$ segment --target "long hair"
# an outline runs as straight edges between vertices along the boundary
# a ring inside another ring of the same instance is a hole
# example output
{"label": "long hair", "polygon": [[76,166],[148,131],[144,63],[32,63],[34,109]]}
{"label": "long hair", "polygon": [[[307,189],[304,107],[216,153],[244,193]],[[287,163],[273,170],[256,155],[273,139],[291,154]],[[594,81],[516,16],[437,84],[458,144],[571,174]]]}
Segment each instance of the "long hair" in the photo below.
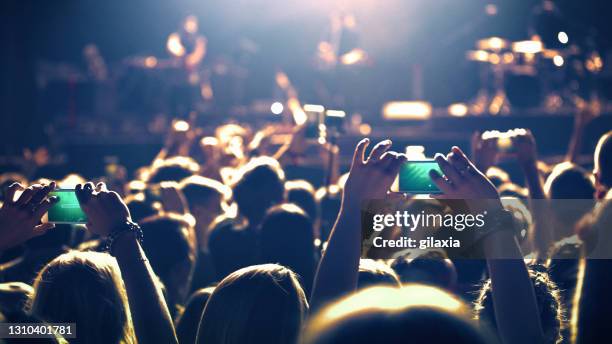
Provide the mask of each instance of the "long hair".
{"label": "long hair", "polygon": [[136,342],[127,298],[120,271],[116,261],[113,257],[105,253],[71,251],[57,257],[43,268],[39,273],[34,282],[34,295],[29,306],[30,312],[35,316],[45,321],[53,323],[76,323],[77,338],[70,342],[77,343],[123,343],[130,344]]}
{"label": "long hair", "polygon": [[295,275],[291,270],[276,264],[265,264],[247,267],[234,272],[222,280],[210,297],[207,303],[200,321],[197,337],[197,343],[235,344],[254,343],[279,344],[284,343],[294,343],[298,337],[308,306],[305,295]]}

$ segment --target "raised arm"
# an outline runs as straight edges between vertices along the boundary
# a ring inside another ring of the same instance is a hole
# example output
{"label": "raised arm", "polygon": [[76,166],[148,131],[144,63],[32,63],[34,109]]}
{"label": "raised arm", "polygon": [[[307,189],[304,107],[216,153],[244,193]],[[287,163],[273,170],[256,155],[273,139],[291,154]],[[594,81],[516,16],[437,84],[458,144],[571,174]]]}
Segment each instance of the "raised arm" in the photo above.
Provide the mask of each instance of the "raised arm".
{"label": "raised arm", "polygon": [[[482,239],[482,244],[487,261],[488,270],[492,281],[492,293],[497,326],[501,338],[504,344],[525,343],[542,343],[544,338],[537,304],[534,289],[517,242],[512,230],[497,228],[490,228],[490,232]],[[452,151],[445,157],[440,155],[435,158],[446,178],[432,170],[431,176],[435,183],[443,192],[441,198],[454,199],[465,199],[472,213],[482,213],[486,211],[490,216],[503,216],[503,208],[496,189],[490,181],[471,162],[459,148],[453,147]]]}
{"label": "raised arm", "polygon": [[543,187],[543,182],[537,167],[537,147],[535,139],[531,131],[518,129],[512,141],[516,147],[517,155],[517,159],[525,177],[525,181],[529,191],[529,196],[530,208],[534,218],[534,227],[530,234],[530,238],[536,251],[539,256],[544,256],[548,251],[551,244],[554,240],[554,236],[553,229],[550,222],[551,215],[549,203]]}
{"label": "raised arm", "polygon": [[354,290],[357,285],[360,255],[361,225],[361,201],[372,199],[384,199],[397,174],[400,166],[404,160],[404,156],[395,152],[387,152],[391,145],[391,140],[386,140],[379,143],[372,149],[369,157],[365,160],[365,151],[369,143],[369,139],[363,139],[356,147],[349,175],[343,193],[341,208],[328,242],[327,248],[319,264],[314,283],[311,301],[311,309],[315,309],[327,302]]}
{"label": "raised arm", "polygon": [[177,343],[176,335],[166,303],[153,271],[140,245],[137,233],[134,229],[128,208],[116,192],[107,190],[104,183],[100,183],[94,188],[92,182],[84,185],[77,185],[76,193],[82,208],[88,218],[87,228],[102,237],[113,237],[110,253],[117,259],[126,288],[131,313],[138,342],[145,343],[154,342]]}

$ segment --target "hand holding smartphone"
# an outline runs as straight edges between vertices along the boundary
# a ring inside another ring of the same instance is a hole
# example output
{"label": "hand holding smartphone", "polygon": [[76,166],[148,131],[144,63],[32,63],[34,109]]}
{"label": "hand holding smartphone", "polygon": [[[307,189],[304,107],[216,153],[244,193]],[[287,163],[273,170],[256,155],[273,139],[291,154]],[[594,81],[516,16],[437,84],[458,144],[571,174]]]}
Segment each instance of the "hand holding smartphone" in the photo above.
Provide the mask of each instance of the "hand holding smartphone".
{"label": "hand holding smartphone", "polygon": [[82,224],[87,223],[87,217],[83,211],[77,198],[74,189],[57,189],[50,192],[48,196],[54,196],[58,198],[58,201],[48,210],[48,222],[58,224]]}
{"label": "hand holding smartphone", "polygon": [[411,194],[440,194],[441,192],[432,180],[429,174],[430,170],[436,170],[440,175],[444,175],[438,164],[435,160],[420,160],[418,161],[407,161],[402,165],[398,176],[399,182],[399,192]]}

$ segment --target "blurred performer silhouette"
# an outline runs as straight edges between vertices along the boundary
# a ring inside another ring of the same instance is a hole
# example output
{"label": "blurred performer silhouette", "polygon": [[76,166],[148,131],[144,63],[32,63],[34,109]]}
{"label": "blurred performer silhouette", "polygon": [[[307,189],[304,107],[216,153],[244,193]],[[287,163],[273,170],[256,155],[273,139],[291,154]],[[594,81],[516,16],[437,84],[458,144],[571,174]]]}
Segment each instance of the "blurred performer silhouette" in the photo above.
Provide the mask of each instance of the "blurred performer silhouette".
{"label": "blurred performer silhouette", "polygon": [[197,17],[189,14],[183,21],[179,30],[170,34],[166,43],[166,47],[171,56],[175,59],[176,65],[180,68],[181,72],[172,93],[173,110],[177,116],[184,116],[188,113],[196,108],[196,102],[202,98],[207,99],[212,98],[212,93],[209,84],[201,74],[201,65],[206,55],[207,49],[207,39],[203,35],[199,33],[199,26]]}

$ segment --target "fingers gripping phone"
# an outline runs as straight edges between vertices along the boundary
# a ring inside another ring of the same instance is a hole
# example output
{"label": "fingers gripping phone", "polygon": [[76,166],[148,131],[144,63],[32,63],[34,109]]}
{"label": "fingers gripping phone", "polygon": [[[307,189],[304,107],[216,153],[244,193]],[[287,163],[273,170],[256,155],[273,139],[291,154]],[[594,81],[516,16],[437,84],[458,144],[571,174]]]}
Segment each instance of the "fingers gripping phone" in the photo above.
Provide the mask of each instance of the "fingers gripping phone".
{"label": "fingers gripping phone", "polygon": [[49,193],[49,197],[54,196],[58,198],[58,201],[48,210],[48,222],[58,224],[82,224],[87,223],[87,217],[81,208],[74,189],[57,189]]}
{"label": "fingers gripping phone", "polygon": [[438,164],[435,160],[420,160],[418,161],[407,161],[401,166],[398,178],[399,180],[398,191],[400,192],[412,194],[438,194],[442,193],[441,191],[432,180],[429,174],[431,170],[436,170],[440,175],[444,175]]}

